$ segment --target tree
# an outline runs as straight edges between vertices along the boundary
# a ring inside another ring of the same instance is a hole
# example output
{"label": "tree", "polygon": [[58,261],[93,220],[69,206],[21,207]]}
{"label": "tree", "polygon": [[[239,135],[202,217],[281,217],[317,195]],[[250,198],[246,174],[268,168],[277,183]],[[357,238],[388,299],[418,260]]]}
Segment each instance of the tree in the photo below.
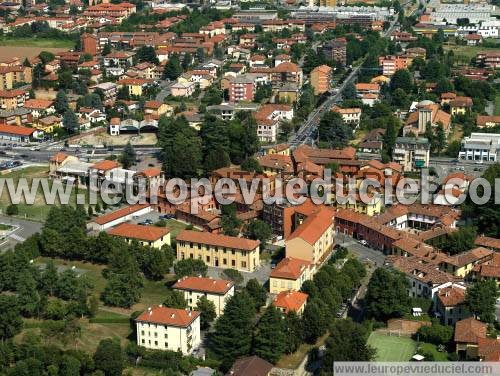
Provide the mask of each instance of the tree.
{"label": "tree", "polygon": [[18,206],[15,204],[11,204],[7,206],[6,210],[6,214],[9,216],[19,215],[17,214],[19,213]]}
{"label": "tree", "polygon": [[123,166],[124,169],[129,169],[136,161],[136,153],[134,148],[129,141],[124,148],[122,153],[120,157],[120,162]]}
{"label": "tree", "polygon": [[103,371],[106,376],[118,376],[122,375],[124,364],[123,356],[119,342],[111,339],[107,338],[100,341],[93,358],[95,364],[95,368]]}
{"label": "tree", "polygon": [[176,290],[167,290],[166,296],[163,305],[170,308],[182,309],[186,309],[188,307],[187,302],[184,297],[184,296],[183,292]]}
{"label": "tree", "polygon": [[91,205],[89,205],[87,210],[89,218],[90,218],[94,215],[94,211]]}
{"label": "tree", "polygon": [[392,152],[394,148],[396,142],[399,124],[399,122],[394,116],[390,116],[387,121],[386,127],[386,131],[383,137],[383,153],[390,158],[392,157]]}
{"label": "tree", "polygon": [[185,53],[183,59],[182,64],[182,68],[185,70],[187,70],[192,63],[193,60],[191,54],[189,53]]}
{"label": "tree", "polygon": [[408,294],[408,281],[404,275],[396,271],[380,268],[375,270],[370,280],[365,298],[366,311],[369,316],[381,321],[386,321],[391,318],[400,317],[409,312],[411,305],[411,300]]}
{"label": "tree", "polygon": [[262,220],[257,219],[249,223],[246,229],[246,234],[248,238],[260,241],[262,246],[270,239],[272,235],[272,231],[271,226]]}
{"label": "tree", "polygon": [[221,148],[216,148],[218,149],[208,151],[205,158],[204,165],[204,170],[208,173],[220,168],[230,166],[231,160],[230,162],[229,154],[225,150]]}
{"label": "tree", "polygon": [[53,261],[54,260],[49,260],[45,266],[45,268],[42,274],[41,282],[42,286],[42,291],[46,294],[53,296],[57,287],[59,278],[57,269]]}
{"label": "tree", "polygon": [[365,328],[360,324],[354,322],[350,319],[342,319],[340,320],[335,320],[331,326],[330,333],[331,333],[326,342],[326,350],[324,363],[331,365],[335,361],[372,361],[375,355],[375,349],[366,344],[369,334]]}
{"label": "tree", "polygon": [[54,103],[54,107],[59,114],[64,114],[69,108],[67,96],[65,90],[59,90],[57,93]]}
{"label": "tree", "polygon": [[394,91],[397,89],[402,89],[405,93],[410,94],[413,90],[413,86],[412,77],[410,73],[407,69],[398,69],[391,78],[390,85],[391,90]]}
{"label": "tree", "polygon": [[243,276],[239,271],[235,269],[227,268],[226,270],[225,268],[221,274],[222,278],[226,278],[232,281],[237,285],[241,284],[244,280]]}
{"label": "tree", "polygon": [[28,317],[32,317],[37,313],[39,313],[40,308],[41,298],[37,290],[37,283],[35,279],[31,270],[27,269],[21,273],[18,279],[16,289],[18,296],[18,303],[21,313],[22,314]]}
{"label": "tree", "polygon": [[101,295],[102,301],[107,305],[128,308],[139,301],[140,297],[140,285],[131,281],[130,276],[126,274],[120,273],[118,274],[112,273],[104,290]]}
{"label": "tree", "polygon": [[307,343],[314,344],[318,338],[322,336],[326,331],[328,326],[327,309],[326,304],[319,299],[313,299],[309,301],[304,310],[302,322],[303,322],[303,327],[304,339]]}
{"label": "tree", "polygon": [[453,326],[443,325],[435,322],[430,326],[422,326],[418,329],[417,333],[417,337],[419,341],[431,343],[437,345],[445,345],[449,344],[453,337]]}
{"label": "tree", "polygon": [[79,131],[79,123],[78,118],[72,109],[68,109],[64,112],[63,117],[63,125],[70,133],[74,133]]}
{"label": "tree", "polygon": [[140,47],[137,51],[136,56],[139,62],[149,62],[157,65],[159,62],[158,58],[155,51],[154,47],[145,45]]}
{"label": "tree", "polygon": [[200,321],[201,329],[205,330],[209,328],[211,323],[217,317],[216,311],[215,304],[204,296],[202,296],[197,303],[197,309],[200,313]]}
{"label": "tree", "polygon": [[164,275],[168,273],[173,264],[173,260],[174,258],[173,253],[170,247],[166,248],[159,249],[155,248],[150,248],[144,251],[142,263],[142,270],[147,278],[151,280],[159,280],[163,279]]}
{"label": "tree", "polygon": [[343,93],[343,97],[346,99],[355,99],[356,97],[356,89],[354,83],[351,82],[345,86]]}
{"label": "tree", "polygon": [[466,294],[465,302],[469,310],[474,316],[482,321],[489,323],[493,323],[495,320],[495,309],[496,299],[498,296],[498,290],[495,281],[491,279],[485,280],[475,282],[467,289]]}
{"label": "tree", "polygon": [[264,305],[266,304],[267,298],[267,293],[265,288],[254,278],[253,278],[248,281],[246,286],[245,289],[250,296],[251,296],[255,303],[255,309],[258,310]]}
{"label": "tree", "polygon": [[287,343],[286,322],[283,313],[271,305],[262,316],[257,325],[254,337],[253,353],[274,364],[278,361],[278,360],[285,352],[287,348]]}
{"label": "tree", "polygon": [[330,148],[344,148],[352,138],[353,135],[352,128],[345,124],[342,119],[341,115],[336,112],[330,111],[326,111],[320,121],[318,129],[320,146]]}
{"label": "tree", "polygon": [[262,167],[259,163],[255,158],[247,158],[247,159],[243,161],[241,165],[241,169],[244,171],[262,173],[263,171]]}
{"label": "tree", "polygon": [[435,140],[435,147],[437,154],[441,154],[441,153],[446,147],[446,136],[443,125],[440,121],[436,129]]}
{"label": "tree", "polygon": [[177,279],[179,279],[185,276],[199,276],[197,275],[206,276],[208,268],[205,263],[201,260],[196,259],[185,259],[183,260],[179,260],[174,266],[174,271],[176,275]]}
{"label": "tree", "polygon": [[23,322],[21,317],[17,298],[14,296],[0,295],[0,339],[5,340],[9,339],[13,337],[20,332],[23,324]]}
{"label": "tree", "polygon": [[179,58],[177,54],[173,54],[170,58],[165,66],[163,74],[164,78],[170,79],[171,80],[175,80],[181,75],[183,71]]}
{"label": "tree", "polygon": [[248,355],[251,351],[252,337],[252,333],[254,325],[254,303],[252,299],[247,293],[243,291],[235,294],[227,303],[224,310],[224,314],[216,321],[215,327],[215,331],[210,339],[209,346],[216,358],[221,361],[221,368],[224,372],[228,370],[236,358]]}
{"label": "tree", "polygon": [[204,62],[205,58],[205,52],[203,48],[202,47],[198,47],[196,52],[197,58],[200,63]]}
{"label": "tree", "polygon": [[455,231],[446,235],[446,237],[440,241],[439,246],[443,251],[452,255],[457,254],[471,249],[474,247],[476,236],[477,238],[477,232],[475,227],[467,226],[463,226],[458,229],[458,231]]}

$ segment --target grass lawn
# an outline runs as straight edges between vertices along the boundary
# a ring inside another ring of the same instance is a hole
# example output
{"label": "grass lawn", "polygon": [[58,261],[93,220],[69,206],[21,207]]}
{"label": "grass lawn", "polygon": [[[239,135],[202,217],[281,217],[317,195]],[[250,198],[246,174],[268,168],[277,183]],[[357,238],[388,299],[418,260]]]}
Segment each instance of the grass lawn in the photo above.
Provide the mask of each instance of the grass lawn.
{"label": "grass lawn", "polygon": [[500,116],[500,94],[497,94],[495,98],[495,104],[494,102],[495,108],[495,115],[496,115]]}
{"label": "grass lawn", "polygon": [[0,231],[6,231],[12,229],[12,226],[6,224],[0,223]]}
{"label": "grass lawn", "polygon": [[[432,354],[434,358],[433,361],[449,361],[446,352],[442,352],[438,351],[436,346],[434,344],[426,343],[420,343],[419,346],[419,350],[418,348],[419,353],[428,353]],[[430,359],[426,359],[424,360],[429,360],[430,362]]]}
{"label": "grass lawn", "polygon": [[288,355],[285,355],[277,362],[276,367],[283,368],[292,369],[296,369],[307,355],[314,347],[318,347],[323,345],[330,334],[328,333],[318,339],[318,341],[314,345],[303,343],[301,344],[296,352]]}
{"label": "grass lawn", "polygon": [[187,224],[181,222],[174,219],[169,219],[165,221],[167,222],[166,226],[170,229],[170,233],[172,238],[174,240],[179,233],[180,232],[187,227]]}
{"label": "grass lawn", "polygon": [[75,42],[71,40],[65,39],[34,38],[4,38],[6,37],[0,39],[0,46],[19,46],[30,47],[53,48],[74,48]]}
{"label": "grass lawn", "polygon": [[416,343],[411,338],[385,335],[373,331],[368,340],[368,344],[377,350],[376,359],[378,361],[409,361],[415,353],[416,349]]}

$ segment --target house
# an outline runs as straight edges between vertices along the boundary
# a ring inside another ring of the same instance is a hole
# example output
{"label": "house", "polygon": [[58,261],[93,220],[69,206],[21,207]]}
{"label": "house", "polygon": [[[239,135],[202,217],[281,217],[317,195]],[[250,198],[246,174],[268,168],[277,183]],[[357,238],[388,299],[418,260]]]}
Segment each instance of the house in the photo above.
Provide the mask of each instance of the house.
{"label": "house", "polygon": [[474,281],[479,280],[491,280],[495,281],[498,287],[500,287],[500,253],[496,252],[493,255],[492,259],[484,263],[476,265],[474,267],[471,274],[467,278]]}
{"label": "house", "polygon": [[340,114],[344,123],[350,125],[354,128],[355,128],[359,125],[361,118],[361,112],[362,114],[361,108],[341,108],[337,106],[333,106],[332,111],[333,111]]}
{"label": "house", "polygon": [[285,241],[286,251],[286,256],[289,257],[305,260],[315,265],[320,264],[331,251],[334,243],[334,226],[333,221],[334,217],[334,213],[333,209],[324,206],[319,208],[316,212],[311,215],[300,225],[296,229]]}
{"label": "house", "polygon": [[103,97],[103,104],[105,105],[109,105],[113,104],[116,99],[118,91],[118,88],[116,84],[112,82],[104,82],[93,86],[89,89],[92,89],[95,94],[95,92],[100,93],[102,93]]}
{"label": "house", "polygon": [[435,296],[435,311],[444,325],[455,325],[456,322],[471,316],[465,304],[466,288],[459,284],[450,284],[452,285],[440,289]]}
{"label": "house", "polygon": [[128,91],[129,95],[134,96],[138,96],[138,97],[142,96],[145,89],[151,84],[151,80],[138,78],[125,78],[120,80],[116,83],[121,87],[126,87]]}
{"label": "house", "polygon": [[253,113],[253,116],[257,123],[257,136],[261,142],[276,142],[279,131],[280,121],[291,121],[293,118],[293,107],[282,104],[265,104],[260,109]]}
{"label": "house", "polygon": [[468,34],[464,36],[464,38],[468,46],[475,46],[482,42],[482,36],[477,34]]}
{"label": "house", "polygon": [[164,245],[170,245],[171,241],[170,231],[168,228],[153,226],[149,226],[127,223],[122,223],[117,226],[110,229],[107,234],[122,238],[129,242],[136,241],[142,245],[160,249]]}
{"label": "house", "polygon": [[88,184],[88,177],[89,169],[93,164],[81,161],[76,156],[68,155],[62,152],[58,152],[51,157],[49,161],[49,176],[53,179],[58,179],[67,182],[74,182],[74,184],[84,186]]}
{"label": "house", "polygon": [[475,240],[475,241],[474,245],[484,247],[489,249],[497,251],[497,252],[500,251],[500,239],[484,236],[478,236]]}
{"label": "house", "polygon": [[487,337],[487,325],[471,317],[456,322],[455,328],[454,341],[456,345],[456,352],[460,359],[476,359],[478,356],[478,341]]}
{"label": "house", "polygon": [[238,359],[235,361],[226,376],[269,376],[272,369],[273,369],[273,365],[257,356],[251,356]]}
{"label": "house", "polygon": [[294,312],[301,316],[305,308],[308,298],[308,294],[298,291],[282,291],[277,295],[272,303],[273,306],[277,308],[281,311],[286,314],[290,312]]}
{"label": "house", "polygon": [[260,265],[259,250],[260,241],[236,237],[188,230],[183,230],[178,235],[176,239],[177,249],[177,260],[181,260],[190,258],[203,260],[207,266],[226,268],[231,268],[245,272],[252,272]]}
{"label": "house", "polygon": [[471,110],[473,103],[473,102],[472,98],[468,97],[461,96],[457,96],[457,97],[449,102],[451,113],[453,115],[464,115]]}
{"label": "house", "polygon": [[233,295],[235,290],[233,282],[226,280],[201,277],[187,276],[177,281],[172,287],[175,290],[182,292],[187,303],[190,309],[196,309],[199,300],[202,296],[214,303],[216,315],[218,316],[222,315],[226,304]]}
{"label": "house", "polygon": [[52,100],[34,99],[29,99],[25,101],[24,106],[25,108],[30,110],[33,117],[35,119],[53,114],[55,111],[54,103]]}
{"label": "house", "polygon": [[311,71],[310,76],[310,82],[314,89],[314,94],[319,95],[324,93],[330,90],[330,84],[331,80],[332,68],[326,65],[323,65],[316,67]]}
{"label": "house", "polygon": [[47,134],[53,133],[54,129],[57,128],[61,128],[62,126],[62,118],[58,116],[52,115],[48,115],[50,116],[41,117],[36,120],[32,123],[33,127]]}
{"label": "house", "polygon": [[270,272],[269,286],[271,294],[278,294],[283,291],[295,290],[299,291],[306,280],[311,280],[314,273],[314,267],[309,261],[288,257],[286,257],[278,263],[274,269]]}
{"label": "house", "polygon": [[164,103],[157,101],[146,101],[144,104],[144,111],[146,114],[150,114],[156,117],[160,117],[161,115],[172,116],[173,114],[173,107],[165,103]]}
{"label": "house", "polygon": [[196,88],[196,84],[193,82],[187,82],[183,83],[177,82],[177,83],[171,86],[171,95],[175,97],[187,97],[191,96],[194,92]]}
{"label": "house", "polygon": [[153,350],[162,350],[179,351],[186,355],[191,354],[193,350],[199,346],[201,342],[200,331],[200,312],[180,309],[169,308],[159,305],[150,307],[135,319],[136,324],[137,342],[138,345]]}
{"label": "house", "polygon": [[478,247],[471,250],[457,254],[453,256],[450,256],[443,260],[440,266],[441,270],[459,277],[465,278],[469,273],[471,273],[474,266],[485,263],[491,261],[493,257],[494,251],[488,249],[483,247]]}
{"label": "house", "polygon": [[103,57],[103,63],[104,67],[119,67],[124,68],[129,67],[133,65],[133,58],[134,54],[129,52],[121,51],[116,51],[118,52],[113,52]]}
{"label": "house", "polygon": [[19,143],[26,143],[30,142],[33,135],[36,131],[36,129],[21,126],[2,124],[0,124],[0,139],[4,141]]}
{"label": "house", "polygon": [[396,56],[390,55],[392,56],[383,56],[379,57],[379,65],[382,70],[382,74],[385,76],[390,76],[394,75],[397,70],[406,69],[411,65],[413,59],[409,57],[401,56]]}
{"label": "house", "polygon": [[100,216],[93,219],[87,223],[87,229],[94,231],[103,231],[108,229],[119,224],[129,221],[135,217],[143,215],[149,213],[152,209],[149,204],[136,204],[134,205],[128,206],[106,214]]}
{"label": "house", "polygon": [[476,118],[476,123],[478,127],[483,128],[487,128],[494,127],[500,125],[500,115],[480,115],[478,114]]}

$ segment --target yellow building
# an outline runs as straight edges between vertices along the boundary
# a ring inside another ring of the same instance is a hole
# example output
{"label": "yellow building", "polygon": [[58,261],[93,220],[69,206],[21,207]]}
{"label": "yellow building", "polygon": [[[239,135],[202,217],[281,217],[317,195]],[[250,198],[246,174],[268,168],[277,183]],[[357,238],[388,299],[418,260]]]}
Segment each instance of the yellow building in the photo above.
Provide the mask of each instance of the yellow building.
{"label": "yellow building", "polygon": [[450,256],[443,260],[440,265],[441,270],[454,275],[458,277],[464,278],[471,273],[475,265],[478,265],[489,262],[493,257],[494,251],[481,247],[480,247],[452,256]]}
{"label": "yellow building", "polygon": [[274,145],[266,149],[266,154],[276,154],[290,156],[291,152],[290,145],[288,144],[282,143],[284,144],[280,144]]}
{"label": "yellow building", "polygon": [[260,265],[259,247],[260,241],[236,237],[221,235],[205,232],[184,230],[178,234],[176,239],[177,249],[177,260],[192,259],[196,259],[203,260],[207,266],[223,268],[230,268],[245,272],[252,272]]}
{"label": "yellow building", "polygon": [[0,90],[9,90],[13,89],[15,84],[22,83],[32,83],[32,68],[19,65],[0,65]]}
{"label": "yellow building", "polygon": [[458,96],[454,99],[449,101],[450,108],[452,116],[453,115],[464,115],[468,112],[469,112],[472,107],[473,103],[472,98],[468,97],[464,97]]}
{"label": "yellow building", "polygon": [[286,251],[286,257],[290,257],[305,260],[315,265],[320,264],[331,251],[334,244],[334,226],[333,222],[334,214],[334,209],[324,206],[319,208],[316,212],[311,215],[301,224],[297,228],[285,241]]}
{"label": "yellow building", "polygon": [[160,249],[164,245],[171,245],[171,237],[169,229],[155,226],[147,226],[128,223],[122,223],[108,231],[108,234],[126,239],[129,243],[133,241],[137,241],[142,245]]}
{"label": "yellow building", "polygon": [[53,133],[54,129],[62,127],[62,121],[60,117],[54,115],[50,115],[45,117],[40,118],[33,122],[33,127],[44,132],[48,134]]}
{"label": "yellow building", "polygon": [[214,303],[216,315],[218,316],[222,315],[227,302],[234,294],[234,283],[228,280],[189,276],[179,280],[171,287],[174,289],[182,292],[189,308],[193,310],[197,308],[197,303],[201,297],[205,297],[210,301]]}
{"label": "yellow building", "polygon": [[313,276],[314,266],[309,262],[304,260],[287,257],[279,262],[275,269],[271,270],[269,284],[270,293],[277,294],[284,291],[295,290],[297,291],[301,289],[303,283],[307,280],[311,280]]}
{"label": "yellow building", "polygon": [[295,312],[299,317],[303,314],[308,298],[308,294],[298,291],[283,291],[277,295],[272,305],[284,313]]}
{"label": "yellow building", "polygon": [[371,199],[366,203],[359,198],[361,197],[356,197],[349,201],[347,198],[343,200],[340,199],[335,201],[337,209],[349,209],[359,213],[369,215],[367,216],[372,216],[380,214],[382,210],[382,200],[379,194],[375,193]]}
{"label": "yellow building", "polygon": [[137,78],[124,78],[116,83],[122,87],[126,87],[130,96],[142,96],[145,89],[150,82],[150,80]]}

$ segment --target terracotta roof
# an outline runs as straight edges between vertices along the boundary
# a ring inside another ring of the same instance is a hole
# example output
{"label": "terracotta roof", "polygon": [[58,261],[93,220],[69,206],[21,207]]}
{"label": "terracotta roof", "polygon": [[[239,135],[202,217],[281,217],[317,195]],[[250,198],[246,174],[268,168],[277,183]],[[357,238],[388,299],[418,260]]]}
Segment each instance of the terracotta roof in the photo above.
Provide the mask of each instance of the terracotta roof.
{"label": "terracotta roof", "polygon": [[284,312],[287,313],[291,311],[297,312],[303,307],[306,302],[308,298],[308,294],[302,292],[296,291],[283,291],[277,295],[272,304],[276,307],[284,309]]}
{"label": "terracotta roof", "polygon": [[452,256],[448,257],[445,261],[447,263],[459,267],[465,266],[485,258],[492,255],[495,252],[483,247],[478,247],[471,250]]}
{"label": "terracotta roof", "polygon": [[231,281],[220,279],[216,279],[201,277],[192,277],[185,277],[177,281],[177,282],[171,287],[175,289],[195,291],[204,292],[223,295],[229,291],[233,287],[234,283]]}
{"label": "terracotta roof", "polygon": [[486,126],[487,122],[488,123],[500,124],[500,115],[493,116],[491,115],[477,115],[476,121],[477,125],[481,127]]}
{"label": "terracotta roof", "polygon": [[437,285],[449,282],[459,281],[460,279],[455,277],[452,275],[442,271],[438,270],[436,265],[424,263],[422,259],[415,256],[407,257],[403,257],[392,255],[386,257],[386,262],[392,265],[396,269],[410,277],[418,280],[429,285]]}
{"label": "terracotta roof", "polygon": [[130,214],[132,214],[149,206],[149,204],[138,204],[129,206],[107,214],[105,214],[94,219],[91,221],[100,225],[103,225],[112,221]]}
{"label": "terracotta roof", "polygon": [[28,108],[37,109],[44,109],[48,108],[53,105],[53,101],[52,100],[34,99],[30,99],[25,101],[24,107]]}
{"label": "terracotta roof", "polygon": [[496,338],[478,338],[478,355],[482,361],[495,362],[500,362],[500,339]]}
{"label": "terracotta roof", "polygon": [[452,307],[464,303],[466,290],[467,289],[454,286],[449,286],[438,291],[437,297],[445,307]]}
{"label": "terracotta roof", "polygon": [[496,249],[500,249],[500,239],[484,236],[480,236],[475,239],[475,245],[482,246],[488,248]]}
{"label": "terracotta roof", "polygon": [[273,365],[257,356],[251,356],[249,357],[241,358],[236,360],[230,370],[225,376],[268,376],[268,375],[273,367]]}
{"label": "terracotta roof", "polygon": [[195,231],[189,230],[182,230],[178,235],[176,239],[178,241],[185,241],[190,242],[210,245],[231,248],[241,250],[251,251],[258,247],[260,243],[258,240],[253,240],[244,238],[221,235],[204,232]]}
{"label": "terracotta roof", "polygon": [[487,325],[471,317],[458,321],[455,326],[455,330],[454,341],[462,343],[477,343],[479,338],[486,338],[487,330]]}
{"label": "terracotta roof", "polygon": [[303,273],[306,268],[310,267],[311,264],[307,261],[299,259],[287,257],[280,261],[272,271],[271,270],[270,277],[273,278],[279,278],[284,279],[297,280]]}
{"label": "terracotta roof", "polygon": [[357,83],[355,86],[356,90],[359,91],[363,91],[367,90],[374,91],[379,91],[380,89],[380,85],[376,83]]}
{"label": "terracotta roof", "polygon": [[11,134],[23,136],[31,136],[35,131],[35,129],[21,126],[15,126],[4,124],[0,124],[0,133],[9,134]]}
{"label": "terracotta roof", "polygon": [[161,170],[162,169],[158,168],[150,167],[152,168],[147,168],[137,173],[146,177],[151,177],[160,176],[161,174]]}
{"label": "terracotta roof", "polygon": [[136,321],[143,322],[161,324],[169,326],[182,327],[188,327],[200,314],[200,312],[187,310],[170,308],[159,305],[160,306],[154,306],[144,312],[136,318]]}
{"label": "terracotta roof", "polygon": [[295,238],[300,238],[313,246],[321,237],[329,227],[333,226],[334,210],[330,208],[326,207],[320,207],[320,209],[316,212],[310,216],[300,225],[297,228],[289,237],[287,241],[291,240]]}
{"label": "terracotta roof", "polygon": [[108,234],[121,237],[137,239],[137,240],[154,242],[166,235],[171,231],[167,228],[154,226],[146,226],[128,223],[122,223],[108,231]]}
{"label": "terracotta roof", "polygon": [[59,163],[65,160],[68,156],[67,154],[62,152],[59,152],[52,156],[50,160],[54,162]]}
{"label": "terracotta roof", "polygon": [[284,62],[280,64],[273,68],[273,72],[280,73],[298,72],[302,70],[295,64],[290,62]]}
{"label": "terracotta roof", "polygon": [[98,170],[107,171],[112,169],[117,168],[120,166],[118,162],[109,160],[103,160],[92,165],[91,167],[94,169]]}

